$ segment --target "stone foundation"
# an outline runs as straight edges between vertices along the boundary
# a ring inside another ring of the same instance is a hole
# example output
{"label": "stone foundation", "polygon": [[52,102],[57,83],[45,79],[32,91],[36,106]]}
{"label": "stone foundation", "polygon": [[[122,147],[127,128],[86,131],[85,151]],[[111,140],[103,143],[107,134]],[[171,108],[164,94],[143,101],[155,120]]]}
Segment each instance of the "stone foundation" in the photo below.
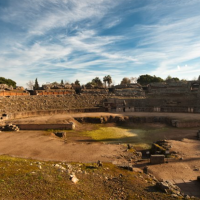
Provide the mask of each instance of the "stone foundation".
{"label": "stone foundation", "polygon": [[16,125],[21,129],[19,130],[46,130],[50,129],[65,130],[70,130],[74,129],[74,125],[72,124],[20,124]]}

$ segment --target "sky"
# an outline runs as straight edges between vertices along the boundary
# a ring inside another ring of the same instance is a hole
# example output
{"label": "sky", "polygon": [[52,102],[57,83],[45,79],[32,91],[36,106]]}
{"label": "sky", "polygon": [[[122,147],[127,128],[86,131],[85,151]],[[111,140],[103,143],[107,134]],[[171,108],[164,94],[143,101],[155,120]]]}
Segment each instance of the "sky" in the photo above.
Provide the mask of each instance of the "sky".
{"label": "sky", "polygon": [[10,78],[16,81],[18,86],[25,86],[28,81],[37,79],[40,85],[55,81],[59,82],[63,79],[64,81],[73,82],[78,79],[82,85],[97,77],[101,79],[107,75],[111,76],[115,85],[120,83],[124,77],[138,77],[145,74],[153,75],[165,78],[169,75],[183,79],[192,80],[200,75],[200,0],[0,0],[0,77]]}

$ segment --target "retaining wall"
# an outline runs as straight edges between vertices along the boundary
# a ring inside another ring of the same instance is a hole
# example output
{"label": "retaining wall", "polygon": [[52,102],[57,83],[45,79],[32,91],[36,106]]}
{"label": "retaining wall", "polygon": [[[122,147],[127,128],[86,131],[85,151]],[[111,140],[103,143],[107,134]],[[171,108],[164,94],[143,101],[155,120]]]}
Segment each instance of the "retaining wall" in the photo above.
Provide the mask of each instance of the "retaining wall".
{"label": "retaining wall", "polygon": [[185,122],[177,121],[174,126],[178,128],[182,128],[193,127],[200,127],[200,121],[196,121],[195,123],[195,121],[191,122]]}
{"label": "retaining wall", "polygon": [[105,108],[87,108],[83,109],[79,109],[63,110],[54,110],[38,111],[21,112],[15,113],[11,113],[7,115],[9,116],[5,119],[17,119],[30,117],[39,116],[52,115],[59,114],[76,113],[93,112],[105,112]]}
{"label": "retaining wall", "polygon": [[0,96],[29,96],[30,94],[29,93],[17,92],[11,92],[5,91],[1,91],[0,94]]}
{"label": "retaining wall", "polygon": [[42,130],[55,129],[66,130],[70,130],[74,129],[73,124],[17,124],[17,125],[20,129],[21,130]]}

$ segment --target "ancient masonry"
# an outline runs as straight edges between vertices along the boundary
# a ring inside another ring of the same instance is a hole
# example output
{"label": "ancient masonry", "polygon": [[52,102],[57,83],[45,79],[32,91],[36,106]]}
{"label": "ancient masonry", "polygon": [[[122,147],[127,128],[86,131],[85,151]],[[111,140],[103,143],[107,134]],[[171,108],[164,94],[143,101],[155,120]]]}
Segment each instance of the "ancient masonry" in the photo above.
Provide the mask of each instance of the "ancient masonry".
{"label": "ancient masonry", "polygon": [[138,84],[132,84],[116,86],[114,88],[106,89],[91,89],[83,88],[76,94],[75,90],[69,89],[73,92],[66,94],[68,93],[57,94],[59,93],[53,93],[53,95],[45,95],[44,90],[42,95],[6,96],[0,98],[0,110],[1,120],[4,120],[15,114],[24,113],[20,116],[28,117],[25,113],[30,112],[39,112],[44,115],[44,111],[48,111],[54,113],[68,112],[72,111],[77,112],[105,111],[120,112],[177,112],[200,113],[200,80],[196,81],[184,82],[153,83],[149,85],[147,89],[143,88]]}
{"label": "ancient masonry", "polygon": [[34,111],[61,110],[83,109],[90,108],[101,107],[103,106],[103,102],[107,97],[108,99],[109,95],[79,95],[73,94],[75,95],[56,95],[36,96],[38,95],[32,96],[20,96],[4,97],[0,98],[0,114],[22,112]]}

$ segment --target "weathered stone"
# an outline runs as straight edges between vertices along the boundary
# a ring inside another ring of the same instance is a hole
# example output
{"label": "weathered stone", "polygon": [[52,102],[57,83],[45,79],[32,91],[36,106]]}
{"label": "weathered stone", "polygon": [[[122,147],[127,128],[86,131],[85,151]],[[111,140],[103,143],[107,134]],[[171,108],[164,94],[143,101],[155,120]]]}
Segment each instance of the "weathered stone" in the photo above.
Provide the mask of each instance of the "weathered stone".
{"label": "weathered stone", "polygon": [[75,183],[78,183],[79,179],[74,175],[76,174],[72,174],[71,176],[70,174],[70,179],[73,183],[77,184]]}

